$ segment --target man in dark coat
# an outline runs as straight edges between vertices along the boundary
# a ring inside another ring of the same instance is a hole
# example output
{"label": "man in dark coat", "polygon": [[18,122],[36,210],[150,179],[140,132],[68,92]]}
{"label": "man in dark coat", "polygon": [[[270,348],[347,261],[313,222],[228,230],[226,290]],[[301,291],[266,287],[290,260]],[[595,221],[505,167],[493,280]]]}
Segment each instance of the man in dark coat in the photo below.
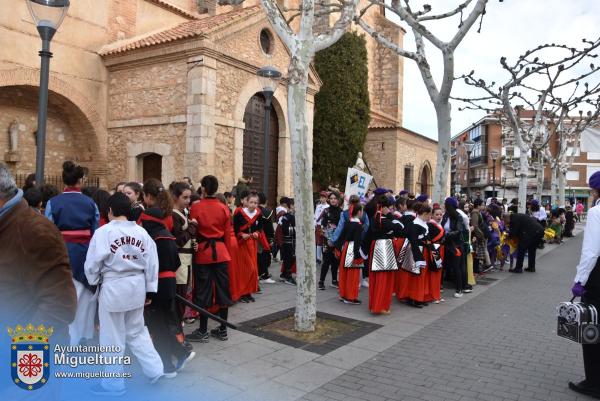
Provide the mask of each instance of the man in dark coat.
{"label": "man in dark coat", "polygon": [[[51,344],[69,344],[68,326],[74,319],[76,308],[76,295],[67,253],[63,238],[55,225],[42,215],[31,209],[23,198],[23,191],[18,189],[10,172],[4,164],[0,164],[0,326],[4,331],[8,327],[15,328],[17,324],[24,327],[30,323],[36,327],[42,324],[47,328],[52,326],[54,333],[49,339]],[[0,370],[0,399],[7,400],[25,399],[30,400],[45,400],[58,399],[56,380],[51,380],[48,384],[33,392],[24,391],[11,383],[10,364],[6,362]],[[0,336],[0,361],[10,361],[10,338],[5,331]]]}
{"label": "man in dark coat", "polygon": [[[573,297],[581,297],[582,302],[595,306],[600,311],[600,260],[598,256],[600,252],[600,172],[595,172],[589,179],[593,207],[588,212],[586,226],[583,232],[583,241],[580,260],[572,289]],[[582,344],[585,379],[579,383],[569,382],[569,388],[577,392],[600,400],[600,344]]]}
{"label": "man in dark coat", "polygon": [[535,272],[536,251],[538,246],[544,235],[544,229],[537,219],[525,214],[517,213],[505,213],[503,216],[504,223],[508,228],[510,237],[516,238],[518,242],[516,267],[510,272],[517,273],[522,273],[525,253],[528,252],[528,268],[524,270],[531,272]]}

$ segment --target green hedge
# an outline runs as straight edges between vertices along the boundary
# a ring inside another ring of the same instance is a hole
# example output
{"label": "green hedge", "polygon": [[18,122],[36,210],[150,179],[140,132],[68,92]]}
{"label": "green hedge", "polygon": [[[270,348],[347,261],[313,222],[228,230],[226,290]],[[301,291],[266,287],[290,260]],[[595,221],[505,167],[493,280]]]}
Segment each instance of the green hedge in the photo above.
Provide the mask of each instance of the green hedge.
{"label": "green hedge", "polygon": [[358,152],[362,151],[368,129],[370,105],[368,87],[368,66],[366,42],[363,36],[348,31],[336,44],[316,54],[315,66],[323,84],[315,99],[314,136],[313,158],[314,162],[313,176],[316,183],[323,187],[332,184],[344,185],[348,167],[354,166]]}

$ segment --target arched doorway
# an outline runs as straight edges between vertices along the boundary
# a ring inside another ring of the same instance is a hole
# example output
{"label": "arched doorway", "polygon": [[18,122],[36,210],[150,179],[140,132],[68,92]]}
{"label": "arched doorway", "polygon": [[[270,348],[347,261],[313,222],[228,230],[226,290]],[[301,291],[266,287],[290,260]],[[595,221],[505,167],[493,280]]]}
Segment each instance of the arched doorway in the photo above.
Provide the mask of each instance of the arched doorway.
{"label": "arched doorway", "polygon": [[420,193],[422,194],[426,194],[430,196],[433,194],[429,193],[431,184],[431,169],[428,163],[425,163],[422,168],[421,172],[420,181]]}
{"label": "arched doorway", "polygon": [[154,153],[147,153],[138,156],[138,160],[141,165],[142,174],[142,178],[144,182],[149,179],[153,178],[162,181],[162,156],[158,154]]}
{"label": "arched doorway", "polygon": [[[243,175],[246,179],[252,177],[253,181],[249,188],[261,192],[263,189],[263,182],[265,131],[264,119],[265,111],[265,97],[261,94],[257,92],[249,101],[246,107],[243,120],[245,124],[243,146]],[[278,157],[279,127],[277,115],[272,106],[270,114],[269,141],[269,153],[268,162],[269,166],[268,189],[267,198],[271,207],[276,205],[278,175]]]}
{"label": "arched doorway", "polygon": [[[80,108],[68,98],[61,94],[50,90],[48,94],[48,109],[46,133],[45,164],[45,174],[50,182],[61,182],[62,163],[66,160],[71,160],[86,167],[90,170],[90,176],[97,177],[99,169],[96,167],[105,165],[100,154],[95,131],[90,121]],[[7,162],[16,176],[27,175],[35,171],[37,139],[36,140],[39,87],[31,85],[0,86],[0,156],[3,160]],[[15,135],[9,137],[8,133],[11,126],[16,127]]]}

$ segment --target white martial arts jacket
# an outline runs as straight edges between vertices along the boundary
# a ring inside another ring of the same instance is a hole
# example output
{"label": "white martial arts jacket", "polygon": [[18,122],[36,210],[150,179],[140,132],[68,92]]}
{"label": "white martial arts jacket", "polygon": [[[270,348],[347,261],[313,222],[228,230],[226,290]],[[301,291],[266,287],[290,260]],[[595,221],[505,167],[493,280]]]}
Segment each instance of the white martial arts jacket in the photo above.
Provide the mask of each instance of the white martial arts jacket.
{"label": "white martial arts jacket", "polygon": [[110,312],[124,312],[143,307],[147,292],[156,292],[158,284],[158,257],[155,242],[142,227],[131,221],[112,221],[96,230],[90,242],[84,267],[86,276],[91,285],[100,285],[99,302]]}
{"label": "white martial arts jacket", "polygon": [[330,204],[324,204],[318,203],[315,209],[314,217],[315,227],[320,226],[321,224],[321,217],[325,209],[329,208]]}
{"label": "white martial arts jacket", "polygon": [[574,282],[579,282],[585,286],[591,273],[595,266],[598,258],[600,255],[600,200],[595,202],[595,206],[589,209],[584,234],[581,256]]}

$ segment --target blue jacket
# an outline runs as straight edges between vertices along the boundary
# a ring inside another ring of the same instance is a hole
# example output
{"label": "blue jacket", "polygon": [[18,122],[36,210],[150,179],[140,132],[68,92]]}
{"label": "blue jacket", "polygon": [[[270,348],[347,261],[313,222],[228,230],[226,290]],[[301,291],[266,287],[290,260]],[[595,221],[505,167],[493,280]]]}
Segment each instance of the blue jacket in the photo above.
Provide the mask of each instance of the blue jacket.
{"label": "blue jacket", "polygon": [[[77,191],[67,191],[62,194],[55,196],[48,201],[46,207],[45,214],[58,228],[61,231],[90,230],[91,235],[98,228],[99,220],[99,211],[94,201],[90,198]],[[80,282],[89,288],[89,285],[84,270],[84,265],[89,243],[81,242],[65,242],[69,256],[72,271],[74,279]]]}
{"label": "blue jacket", "polygon": [[[339,222],[333,235],[332,242],[335,243],[339,240],[346,222],[349,221],[349,210],[344,210],[341,214]],[[366,213],[364,213],[361,222],[363,226],[363,231],[361,240],[362,238],[363,240],[369,228],[369,219]]]}

